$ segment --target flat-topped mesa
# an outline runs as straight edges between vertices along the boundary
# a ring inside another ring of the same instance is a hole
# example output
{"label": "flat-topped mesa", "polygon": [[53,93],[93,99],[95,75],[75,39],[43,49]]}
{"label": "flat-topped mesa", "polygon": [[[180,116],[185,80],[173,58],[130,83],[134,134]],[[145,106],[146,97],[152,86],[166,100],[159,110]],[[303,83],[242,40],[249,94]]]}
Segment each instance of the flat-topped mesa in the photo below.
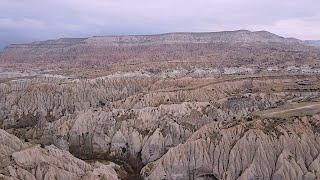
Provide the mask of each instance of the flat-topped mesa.
{"label": "flat-topped mesa", "polygon": [[40,41],[27,44],[13,44],[8,46],[7,49],[14,48],[30,48],[53,47],[51,48],[70,46],[82,44],[92,45],[113,46],[155,45],[160,44],[170,44],[193,43],[228,43],[251,42],[270,42],[293,43],[299,43],[300,41],[296,39],[288,38],[284,38],[266,31],[259,31],[253,32],[245,30],[240,30],[236,31],[210,32],[200,32],[196,33],[190,32],[182,32],[170,33],[151,35],[136,35],[114,36],[95,36],[88,38],[63,38],[55,40]]}
{"label": "flat-topped mesa", "polygon": [[301,41],[294,39],[284,38],[268,32],[264,31],[251,32],[246,30],[240,30],[238,31],[210,32],[193,33],[189,32],[182,32],[170,33],[154,35],[139,35],[117,36],[95,36],[87,39],[85,44],[90,44],[104,46],[134,46],[149,45],[172,44],[178,44],[201,43],[236,43],[259,42],[268,42],[291,43],[298,43]]}
{"label": "flat-topped mesa", "polygon": [[305,60],[307,56],[311,56],[311,53],[306,52],[310,49],[314,51],[310,46],[305,45],[303,41],[291,38],[286,38],[264,31],[259,31],[253,32],[245,30],[239,30],[237,31],[211,32],[192,33],[188,32],[182,32],[152,35],[105,36],[96,36],[88,38],[65,38],[54,40],[43,41],[26,44],[16,44],[6,47],[0,57],[0,62],[9,63],[50,63],[67,62],[73,59],[75,64],[88,65],[109,65],[113,63],[122,63],[135,62],[139,59],[139,62],[158,62],[179,61],[203,63],[226,65],[227,63],[240,65],[249,59],[248,63],[252,64],[251,59],[261,62],[259,59],[266,59],[268,63],[273,63],[270,61],[281,59],[289,61],[291,59],[283,59],[283,55],[284,51],[303,51],[303,54],[296,57]]}

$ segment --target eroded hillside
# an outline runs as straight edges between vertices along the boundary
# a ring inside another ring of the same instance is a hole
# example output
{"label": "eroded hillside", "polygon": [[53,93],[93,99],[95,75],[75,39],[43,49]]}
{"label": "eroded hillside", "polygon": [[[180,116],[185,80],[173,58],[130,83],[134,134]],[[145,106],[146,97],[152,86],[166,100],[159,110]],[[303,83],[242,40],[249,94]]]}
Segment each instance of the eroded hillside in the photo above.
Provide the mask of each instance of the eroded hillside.
{"label": "eroded hillside", "polygon": [[[160,63],[154,62],[149,64],[128,66],[124,58],[116,63],[109,67],[88,66],[80,67],[69,62],[71,68],[63,67],[47,62],[48,66],[35,66],[35,61],[28,63],[29,59],[41,52],[41,57],[49,51],[58,51],[67,49],[75,44],[81,46],[89,41],[97,46],[120,48],[134,49],[136,45],[142,45],[148,48],[164,44],[176,47],[182,45],[195,49],[182,56],[188,56],[195,52],[206,51],[202,46],[210,46],[211,41],[231,44],[241,42],[240,49],[252,43],[275,48],[280,44],[282,49],[301,48],[310,57],[310,51],[318,53],[319,49],[302,44],[299,40],[286,39],[264,32],[254,32],[241,31],[226,35],[216,34],[203,34],[190,36],[190,34],[170,34],[159,36],[151,36],[107,37],[98,37],[86,39],[61,40],[36,43],[22,47],[26,59],[16,61],[22,50],[8,50],[3,60],[10,63],[0,67],[0,178],[11,179],[176,179],[320,179],[320,145],[320,69],[317,65],[317,56],[311,61],[301,61],[283,54],[285,58],[275,64],[276,58],[269,61],[263,66],[246,62],[240,63],[229,59],[233,67],[226,64],[203,66],[201,57],[198,65],[190,63],[186,66],[182,64],[171,64],[168,59]],[[22,66],[21,61],[26,61],[29,66]],[[140,50],[152,55],[152,51]],[[48,55],[64,55],[56,52]],[[70,52],[80,55],[75,49]],[[272,52],[263,55],[274,56]],[[158,57],[166,59],[166,54]],[[110,53],[103,50],[98,53]],[[172,55],[167,48],[165,52]],[[234,54],[241,52],[235,49]],[[260,45],[254,47],[261,50]],[[239,33],[245,34],[238,38]],[[255,58],[253,62],[261,61]],[[171,50],[176,53],[176,49]]]}

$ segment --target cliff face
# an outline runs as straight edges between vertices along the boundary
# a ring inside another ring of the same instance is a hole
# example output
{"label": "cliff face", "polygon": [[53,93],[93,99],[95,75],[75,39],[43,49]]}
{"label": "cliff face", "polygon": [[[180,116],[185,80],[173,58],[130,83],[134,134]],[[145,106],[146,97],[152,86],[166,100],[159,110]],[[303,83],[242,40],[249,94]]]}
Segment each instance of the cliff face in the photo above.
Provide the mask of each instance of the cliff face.
{"label": "cliff face", "polygon": [[268,32],[262,31],[256,32],[252,32],[244,30],[238,31],[219,32],[213,33],[170,33],[166,34],[154,35],[142,36],[144,35],[136,36],[104,36],[88,38],[85,43],[106,46],[141,46],[148,45],[175,44],[183,44],[206,43],[242,43],[265,42],[265,43],[270,42],[277,43],[275,42],[284,43],[302,43],[298,40],[292,39],[287,39]]}

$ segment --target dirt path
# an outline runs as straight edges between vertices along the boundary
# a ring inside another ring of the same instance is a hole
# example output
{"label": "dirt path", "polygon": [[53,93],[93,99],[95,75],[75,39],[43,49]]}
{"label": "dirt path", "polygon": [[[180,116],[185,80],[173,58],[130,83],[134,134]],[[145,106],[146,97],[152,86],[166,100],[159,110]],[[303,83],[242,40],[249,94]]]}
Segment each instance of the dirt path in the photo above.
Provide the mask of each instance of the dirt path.
{"label": "dirt path", "polygon": [[292,112],[299,110],[312,110],[319,109],[320,112],[320,104],[310,104],[312,105],[307,105],[303,106],[290,109],[286,109],[281,111],[271,112],[264,113],[263,116],[269,116],[281,114],[285,113]]}

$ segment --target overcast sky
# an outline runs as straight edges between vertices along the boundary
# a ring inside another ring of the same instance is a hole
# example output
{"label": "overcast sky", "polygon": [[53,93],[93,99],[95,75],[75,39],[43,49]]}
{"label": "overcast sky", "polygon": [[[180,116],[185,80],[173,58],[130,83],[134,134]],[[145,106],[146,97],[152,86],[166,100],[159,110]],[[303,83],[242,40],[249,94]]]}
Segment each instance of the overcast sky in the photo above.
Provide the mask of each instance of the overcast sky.
{"label": "overcast sky", "polygon": [[246,29],[251,30],[266,30],[287,37],[295,37],[301,39],[320,39],[320,0],[0,0],[0,46],[11,43],[19,43],[63,37],[84,37],[98,35],[135,34],[152,34],[156,33],[190,31],[196,32],[205,31],[216,31]]}

